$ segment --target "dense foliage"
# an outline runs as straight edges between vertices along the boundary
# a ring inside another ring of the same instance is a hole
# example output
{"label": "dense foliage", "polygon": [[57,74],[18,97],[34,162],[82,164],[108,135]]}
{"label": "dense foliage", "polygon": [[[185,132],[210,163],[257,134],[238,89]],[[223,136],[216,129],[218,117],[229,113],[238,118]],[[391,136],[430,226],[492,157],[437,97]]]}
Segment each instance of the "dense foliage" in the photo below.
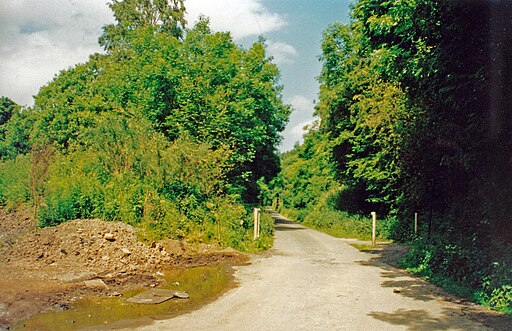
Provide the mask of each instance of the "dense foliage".
{"label": "dense foliage", "polygon": [[[268,181],[279,172],[278,143],[290,112],[289,106],[282,104],[278,69],[266,54],[264,41],[260,40],[247,50],[235,44],[229,33],[212,33],[207,18],[201,18],[192,30],[184,31],[183,1],[157,1],[128,0],[110,2],[117,22],[105,27],[100,42],[107,50],[106,54],[93,54],[87,62],[62,71],[36,95],[34,108],[21,111],[2,99],[0,153],[2,158],[0,182],[0,201],[9,207],[21,202],[31,202],[42,226],[53,225],[70,219],[97,217],[109,220],[122,220],[146,229],[148,236],[190,237],[243,248],[251,220],[245,204],[257,202],[258,192],[257,180]],[[272,229],[269,218],[265,218],[265,237],[256,245],[267,245]]]}
{"label": "dense foliage", "polygon": [[[512,44],[506,33],[511,27],[512,7],[506,2],[413,0],[404,1],[360,0],[353,6],[350,25],[334,24],[324,31],[320,99],[316,109],[320,120],[318,133],[327,144],[339,191],[336,209],[369,212],[373,210],[395,217],[398,222],[393,237],[400,240],[413,240],[413,248],[405,264],[425,276],[452,281],[475,290],[482,300],[496,307],[510,309],[512,304],[512,218],[512,161],[512,123],[508,108],[512,96],[511,67],[505,59],[511,54]],[[297,184],[313,175],[308,171],[325,163],[325,150],[312,156],[295,158],[293,162],[284,164],[283,175],[293,170],[301,179],[293,179]],[[316,204],[318,199],[309,199],[310,194],[320,197],[328,191],[318,191],[317,183],[312,182],[298,190],[278,184],[279,189],[296,196],[287,199],[284,205],[301,201]],[[413,229],[414,212],[420,216],[419,236],[414,237]],[[306,162],[309,170],[297,171],[292,169]],[[310,136],[305,136],[305,145],[313,142]],[[300,146],[291,155],[308,149]],[[315,209],[314,205],[306,208],[308,213]],[[280,193],[281,198],[287,197],[287,193]]]}
{"label": "dense foliage", "polygon": [[129,46],[112,50],[109,55],[95,55],[86,63],[62,72],[54,81],[42,88],[36,99],[35,110],[41,114],[32,135],[34,141],[42,140],[46,143],[54,143],[58,149],[63,150],[84,143],[80,133],[82,127],[87,127],[98,113],[107,112],[142,114],[152,123],[153,127],[172,141],[185,134],[198,141],[210,143],[213,148],[226,147],[233,151],[230,157],[232,168],[230,181],[244,196],[247,201],[255,202],[257,195],[255,182],[262,177],[270,180],[278,171],[278,157],[276,149],[290,111],[282,102],[278,82],[279,74],[277,68],[266,55],[263,41],[255,43],[248,51],[235,44],[228,33],[211,33],[207,20],[203,19],[180,41],[171,35],[155,33],[152,27],[140,28],[126,35]]}

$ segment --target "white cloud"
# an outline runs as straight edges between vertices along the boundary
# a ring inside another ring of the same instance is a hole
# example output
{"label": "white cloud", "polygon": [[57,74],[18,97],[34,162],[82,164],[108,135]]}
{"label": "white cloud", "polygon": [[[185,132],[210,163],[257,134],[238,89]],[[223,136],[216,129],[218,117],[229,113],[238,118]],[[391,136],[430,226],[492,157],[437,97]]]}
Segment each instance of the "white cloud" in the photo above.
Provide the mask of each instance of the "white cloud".
{"label": "white cloud", "polygon": [[261,0],[218,0],[214,1],[196,0],[189,0],[184,3],[187,9],[187,18],[189,25],[193,25],[201,14],[210,18],[211,28],[215,31],[230,31],[235,40],[239,40],[246,37],[261,35],[268,32],[279,30],[287,24],[283,17],[266,9]]}
{"label": "white cloud", "polygon": [[287,129],[282,133],[285,138],[280,149],[282,151],[288,151],[292,149],[296,143],[302,143],[304,134],[307,133],[305,129],[314,123],[313,119],[301,122],[292,126],[288,125]]}
{"label": "white cloud", "polygon": [[1,0],[0,5],[0,69],[2,73],[0,80],[0,95],[8,96],[18,103],[25,105],[32,105],[32,95],[36,94],[40,87],[52,79],[60,70],[65,69],[78,63],[87,61],[89,55],[102,50],[96,41],[101,33],[101,27],[113,21],[113,17],[110,10],[106,4],[106,0],[90,0],[86,1],[78,0],[28,0],[6,1]]}
{"label": "white cloud", "polygon": [[274,63],[278,65],[289,64],[293,64],[298,56],[297,50],[292,46],[286,43],[280,42],[269,41],[267,43],[267,49],[270,55],[272,55],[274,59]]}
{"label": "white cloud", "polygon": [[314,101],[311,99],[301,95],[296,95],[286,99],[286,103],[291,104],[294,109],[297,113],[310,113],[312,114],[314,110]]}
{"label": "white cloud", "polygon": [[295,143],[303,141],[303,136],[305,132],[304,127],[311,125],[314,121],[313,117],[314,109],[314,100],[313,100],[301,95],[296,95],[286,99],[286,103],[290,104],[294,110],[290,118],[290,121],[286,129],[283,133],[285,138],[281,147],[281,151],[287,151],[292,149]]}
{"label": "white cloud", "polygon": [[[33,104],[32,95],[37,94],[39,88],[48,82],[61,70],[73,66],[78,63],[87,61],[90,54],[102,51],[97,42],[102,26],[113,22],[113,17],[106,0],[0,0],[0,73],[0,96],[6,96],[23,105]],[[263,5],[261,0],[187,0],[185,4],[187,11],[187,19],[191,26],[201,14],[211,18],[211,26],[214,31],[231,31],[233,37],[237,40],[247,37],[256,36],[283,28],[286,24],[283,17],[270,11]],[[284,44],[277,44],[274,55],[276,59],[285,61],[293,56],[294,50]]]}

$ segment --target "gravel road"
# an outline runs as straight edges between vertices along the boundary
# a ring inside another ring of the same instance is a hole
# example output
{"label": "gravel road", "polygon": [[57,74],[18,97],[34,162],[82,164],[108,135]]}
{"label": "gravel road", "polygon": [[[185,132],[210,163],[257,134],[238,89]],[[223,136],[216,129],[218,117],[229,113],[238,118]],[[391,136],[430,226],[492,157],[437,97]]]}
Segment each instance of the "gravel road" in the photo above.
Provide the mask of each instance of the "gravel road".
{"label": "gravel road", "polygon": [[274,247],[268,255],[254,257],[251,265],[237,268],[236,276],[240,285],[216,301],[193,312],[167,320],[158,321],[138,330],[489,330],[482,325],[472,320],[467,312],[467,306],[447,301],[436,295],[431,285],[378,261],[373,254],[361,252],[349,245],[350,240],[338,239],[291,222],[276,214],[276,234]]}

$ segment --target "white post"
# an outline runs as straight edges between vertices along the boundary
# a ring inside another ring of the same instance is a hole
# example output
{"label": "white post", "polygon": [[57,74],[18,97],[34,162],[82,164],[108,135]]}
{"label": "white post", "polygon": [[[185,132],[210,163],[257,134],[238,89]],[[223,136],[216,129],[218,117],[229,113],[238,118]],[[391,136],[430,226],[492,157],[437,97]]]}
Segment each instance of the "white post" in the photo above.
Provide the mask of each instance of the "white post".
{"label": "white post", "polygon": [[415,213],[414,226],[414,232],[416,236],[418,232],[418,213]]}
{"label": "white post", "polygon": [[260,211],[259,208],[254,208],[254,239],[255,241],[258,237],[259,239],[259,223],[260,219],[259,212]]}
{"label": "white post", "polygon": [[377,216],[376,212],[371,212],[373,220],[372,221],[372,246],[375,247],[376,245],[376,224]]}

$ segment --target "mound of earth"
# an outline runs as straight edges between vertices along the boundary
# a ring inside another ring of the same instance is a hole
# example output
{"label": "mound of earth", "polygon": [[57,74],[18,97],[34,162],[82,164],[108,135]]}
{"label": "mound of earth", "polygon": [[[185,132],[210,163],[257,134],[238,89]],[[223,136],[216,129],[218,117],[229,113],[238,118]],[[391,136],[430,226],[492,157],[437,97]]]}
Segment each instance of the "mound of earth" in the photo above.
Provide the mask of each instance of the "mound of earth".
{"label": "mound of earth", "polygon": [[34,231],[10,247],[9,251],[4,255],[9,263],[12,259],[17,263],[31,265],[34,270],[51,273],[52,269],[68,270],[75,273],[78,279],[84,274],[94,273],[98,276],[103,276],[113,272],[154,272],[176,261],[175,257],[183,255],[183,251],[178,255],[170,255],[161,244],[153,243],[150,247],[138,241],[134,228],[120,222],[107,222],[94,219],[92,220],[77,220],[64,223],[56,227],[44,228],[38,231]]}
{"label": "mound of earth", "polygon": [[[0,329],[9,327],[19,320],[25,319],[35,313],[51,309],[65,309],[72,300],[92,294],[117,295],[121,292],[131,288],[152,287],[159,285],[163,280],[156,276],[157,272],[174,268],[181,268],[220,263],[238,264],[247,261],[247,256],[232,250],[218,250],[206,245],[193,249],[183,241],[169,240],[147,245],[138,241],[135,227],[119,222],[108,222],[97,219],[69,221],[58,226],[40,229],[28,210],[11,213],[0,211],[0,298]],[[106,286],[91,286],[90,284],[102,284],[98,280],[102,281]]]}

